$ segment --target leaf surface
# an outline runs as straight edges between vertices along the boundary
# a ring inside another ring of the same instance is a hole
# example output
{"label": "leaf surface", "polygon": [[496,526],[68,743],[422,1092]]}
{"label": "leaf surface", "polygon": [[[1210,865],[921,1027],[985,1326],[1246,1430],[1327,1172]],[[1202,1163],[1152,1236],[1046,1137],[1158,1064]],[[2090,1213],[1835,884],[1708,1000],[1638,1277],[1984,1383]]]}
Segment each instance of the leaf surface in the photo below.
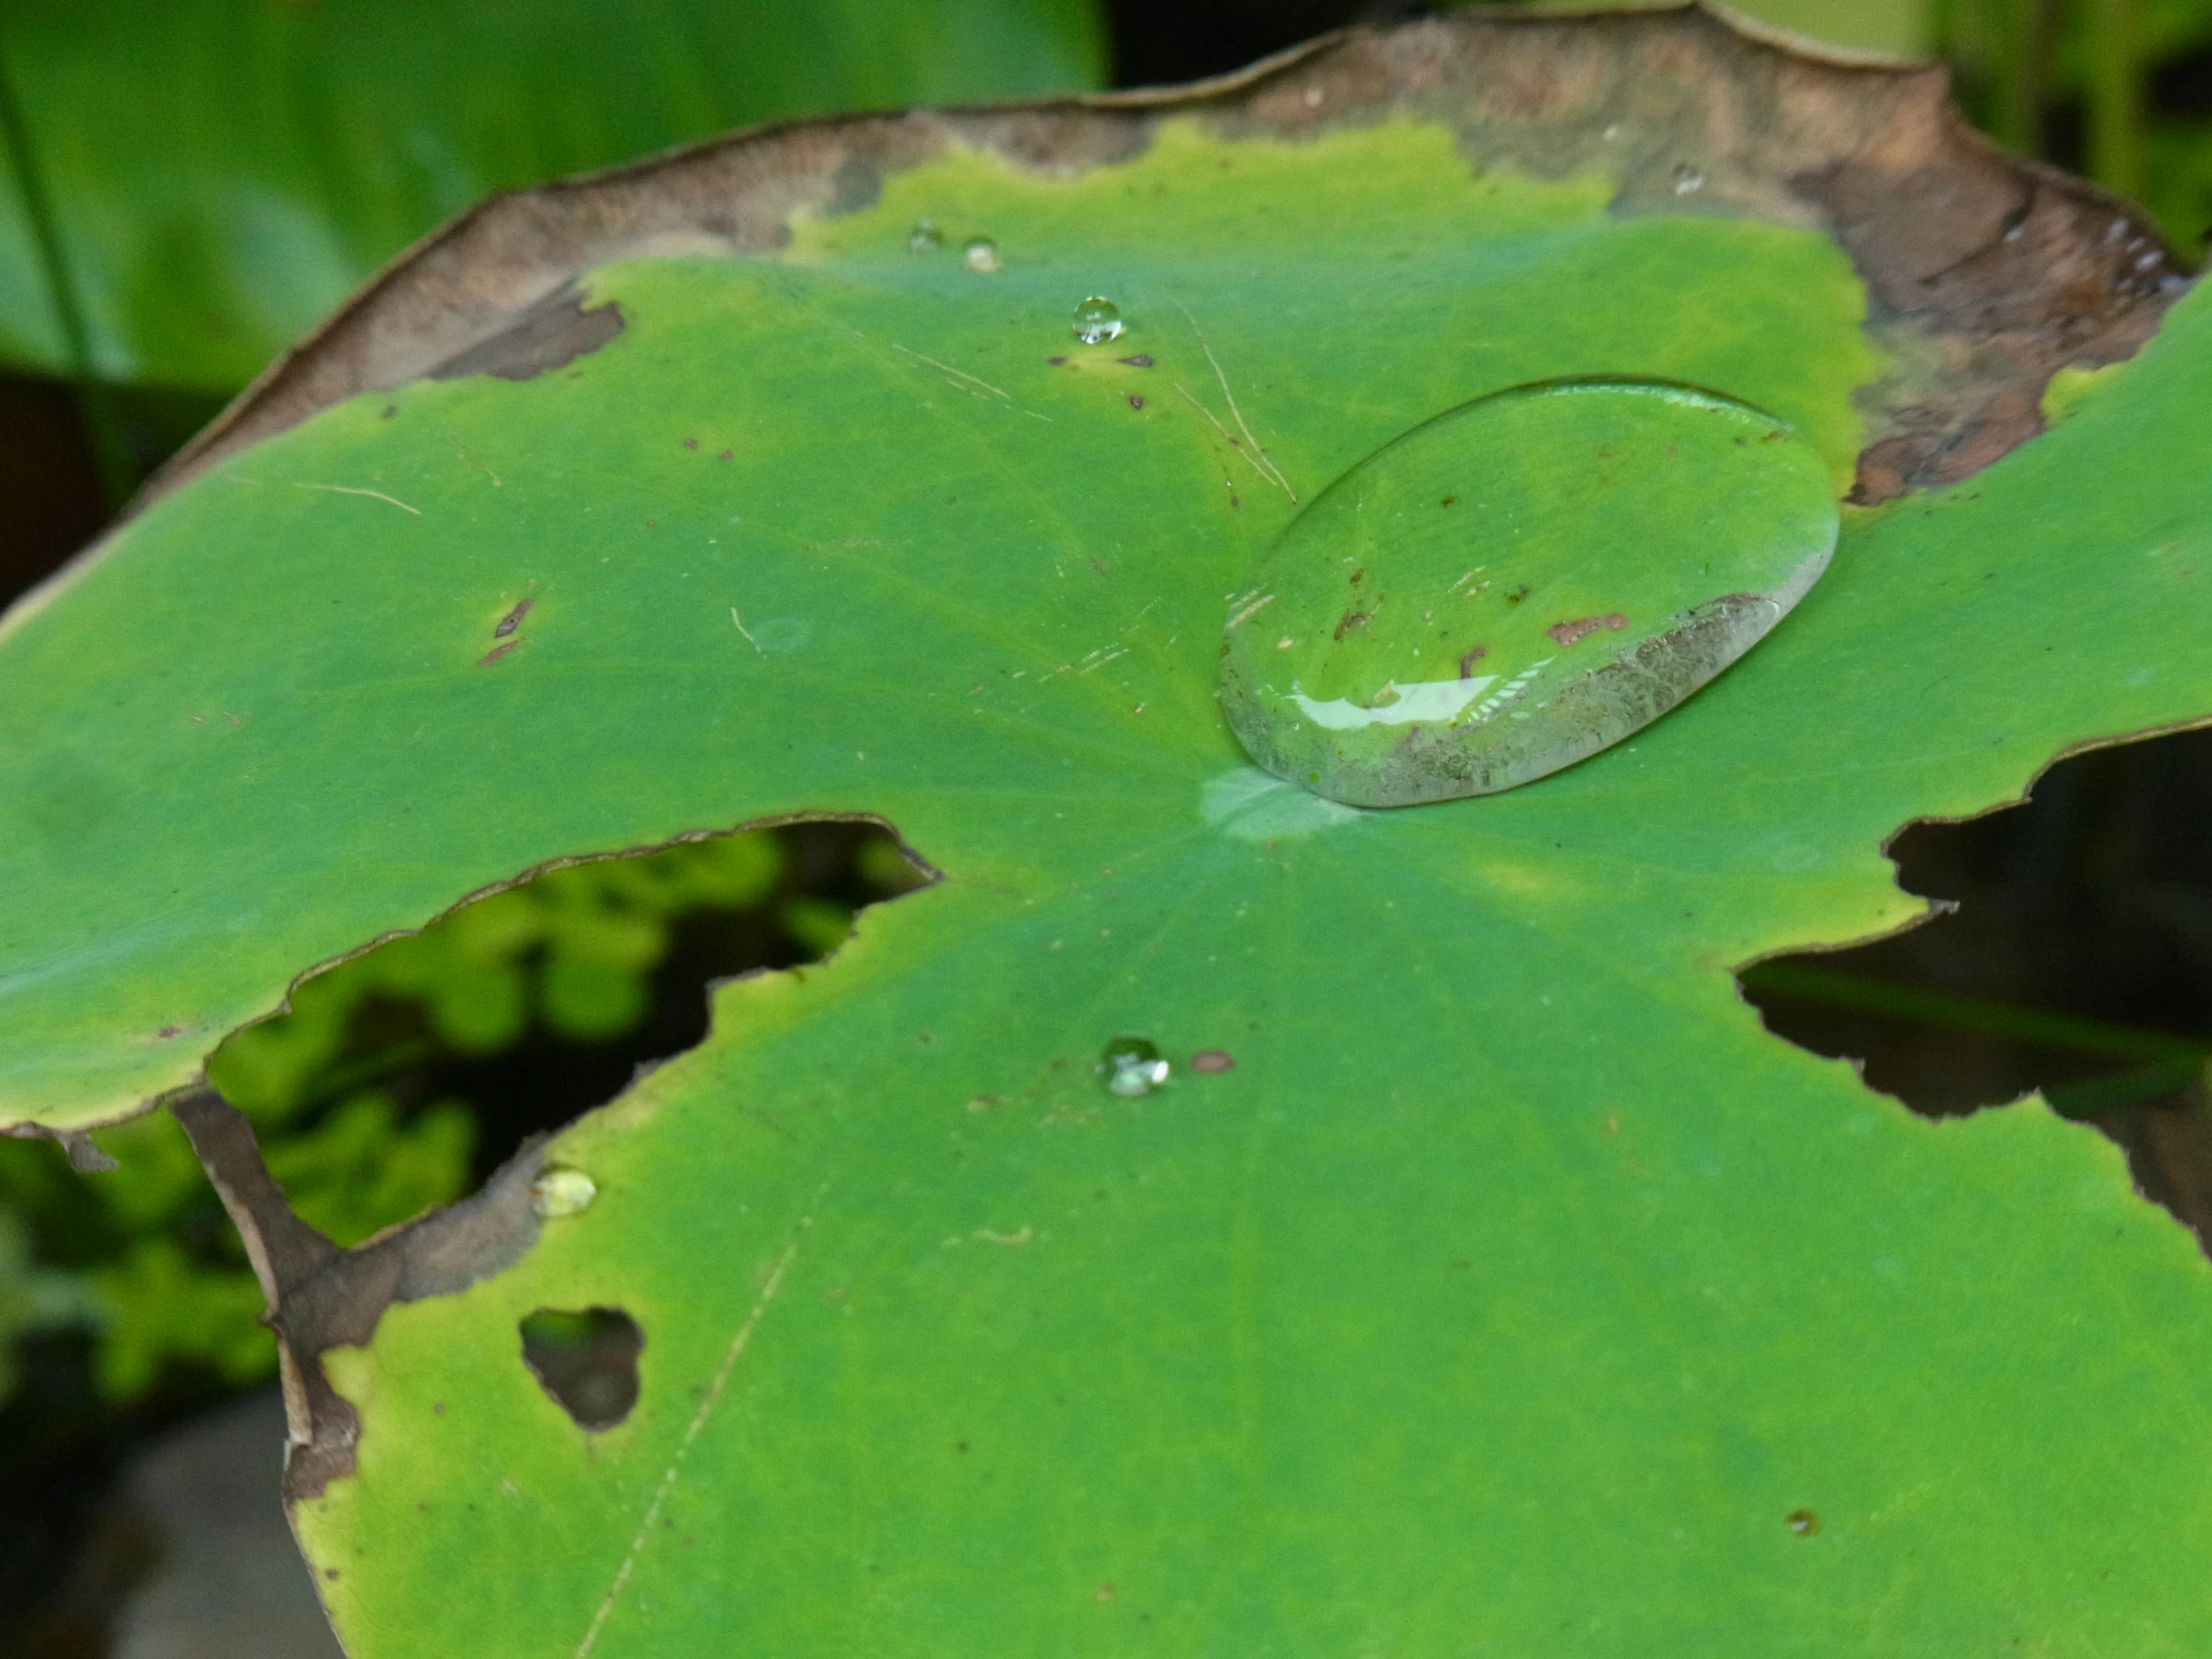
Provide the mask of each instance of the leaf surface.
{"label": "leaf surface", "polygon": [[[15,810],[3,1082],[13,1111],[84,1123],[185,1079],[190,1053],[271,1005],[286,976],[543,861],[800,812],[881,813],[945,879],[874,911],[827,966],[722,986],[712,1036],[556,1143],[598,1193],[503,1275],[386,1313],[372,1343],[322,1360],[361,1420],[353,1470],[302,1496],[295,1514],[352,1652],[682,1654],[720,1646],[790,1652],[2197,1653],[2212,1634],[2192,1568],[2212,1529],[2212,1495],[2169,1447],[2212,1425],[2205,1266],[2178,1228],[2131,1194],[2117,1153],[2034,1105],[1937,1126],[1762,1032],[1729,969],[1760,952],[1894,926],[1914,914],[1878,849],[1902,821],[1994,805],[2069,745],[2199,717],[2212,704],[2198,563],[2212,552],[2211,310],[2197,294],[2054,430],[1953,488],[1850,512],[1830,573],[1754,654],[1653,727],[1591,761],[1505,795],[1383,813],[1327,804],[1248,766],[1213,697],[1227,599],[1302,496],[1427,416],[1508,384],[1593,371],[1684,379],[1784,415],[1851,485],[1910,344],[1820,224],[1625,202],[1619,169],[1506,166],[1440,119],[1402,111],[1292,137],[1168,113],[1116,159],[1049,169],[955,142],[886,168],[865,202],[798,212],[779,258],[654,258],[598,269],[585,300],[621,307],[619,335],[532,380],[461,377],[357,397],[203,467],[0,637]],[[606,1306],[638,1321],[642,1394],[620,1425],[587,1435],[521,1364],[520,1321]],[[1133,1034],[1175,1062],[1155,1094],[1109,1094],[1092,1062]],[[1086,350],[1068,316],[1089,293],[1117,302],[1130,331]]]}

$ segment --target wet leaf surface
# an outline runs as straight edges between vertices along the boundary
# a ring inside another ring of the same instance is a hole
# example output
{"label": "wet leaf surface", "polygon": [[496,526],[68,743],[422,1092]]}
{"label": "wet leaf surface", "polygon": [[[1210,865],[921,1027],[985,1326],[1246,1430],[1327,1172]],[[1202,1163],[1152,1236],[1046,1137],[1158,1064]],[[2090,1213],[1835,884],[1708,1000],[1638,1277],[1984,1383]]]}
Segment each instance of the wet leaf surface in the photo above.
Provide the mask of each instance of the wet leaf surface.
{"label": "wet leaf surface", "polygon": [[[1925,400],[1941,321],[1870,306],[1866,255],[1815,211],[1717,211],[1668,185],[1682,136],[1629,110],[1545,167],[1498,135],[1498,85],[1552,58],[1571,133],[1600,47],[1741,57],[1722,84],[1830,83],[1692,17],[1532,28],[1511,60],[1485,21],[1372,39],[1253,84],[1209,115],[1066,116],[1055,166],[1022,123],[904,140],[864,192],[792,206],[781,253],[628,259],[582,283],[625,327],[554,372],[408,382],[326,405],[275,384],[100,556],[0,631],[9,901],[1,1084],[12,1112],[81,1124],[188,1081],[196,1053],[276,1000],[288,976],[545,861],[802,812],[880,813],[945,878],[869,913],[830,963],[722,986],[711,1036],[554,1143],[594,1193],[493,1278],[386,1310],[370,1341],[321,1356],[359,1439],[322,1443],[296,1513],[341,1631],[361,1659],[440,1647],[502,1653],[1321,1651],[2196,1652],[2212,1633],[2193,1581],[2212,1501],[2174,1445],[2209,1426],[2205,1265],[2181,1230],[2130,1192],[2116,1151],[2037,1106],[1932,1125],[1761,1030],[1729,969],[1762,951],[1874,932],[1915,914],[1878,849],[1902,821],[1991,806],[2067,746],[2202,716],[2212,310],[2196,295],[2054,430],[1949,489],[1849,510],[1830,572],[1758,650],[1652,728],[1509,794],[1381,813],[1329,802],[1249,766],[1214,697],[1229,604],[1298,506],[1393,435],[1485,392],[1564,374],[1650,375],[1720,389],[1790,421],[1845,492],[1868,445],[1947,429],[1996,450],[2027,370],[1994,394],[1988,337]],[[582,1429],[516,1355],[517,1326],[540,1310],[620,1309],[642,1335],[636,1402],[613,1427]],[[347,351],[374,304],[331,331],[323,391],[391,372]],[[2107,340],[2156,316],[2117,301],[2050,337]],[[1069,318],[1092,295],[1113,300],[1125,332],[1086,349]]]}

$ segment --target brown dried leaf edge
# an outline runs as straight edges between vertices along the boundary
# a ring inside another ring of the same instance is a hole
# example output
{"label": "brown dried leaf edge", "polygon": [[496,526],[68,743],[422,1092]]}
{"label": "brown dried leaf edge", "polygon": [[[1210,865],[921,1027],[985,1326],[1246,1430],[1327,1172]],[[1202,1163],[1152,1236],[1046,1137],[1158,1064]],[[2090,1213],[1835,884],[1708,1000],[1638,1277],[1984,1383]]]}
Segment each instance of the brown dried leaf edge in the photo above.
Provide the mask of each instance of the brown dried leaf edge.
{"label": "brown dried leaf edge", "polygon": [[[1135,157],[1164,120],[1195,117],[1225,136],[1300,139],[1402,117],[1449,125],[1471,163],[1550,179],[1598,171],[1619,178],[1616,214],[1697,211],[1821,228],[1847,252],[1870,289],[1870,330],[1896,367],[1860,397],[1869,432],[1854,498],[1866,503],[1968,475],[2040,430],[2040,393],[2057,367],[2123,359],[2146,339],[2190,273],[2140,210],[2062,172],[2010,158],[1962,122],[1940,65],[1830,53],[1693,3],[1679,9],[1536,16],[1493,10],[1329,35],[1230,77],[1186,87],[1001,106],[821,119],[767,126],[613,170],[492,198],[407,251],[250,388],[147,486],[151,500],[221,459],[341,399],[427,377],[486,371],[518,377],[591,348],[620,326],[620,316],[576,307],[577,277],[603,263],[646,255],[773,254],[800,209],[834,215],[872,202],[883,178],[957,144],[993,152],[1026,169],[1060,175]],[[1674,188],[1690,171],[1703,176],[1693,197]]]}

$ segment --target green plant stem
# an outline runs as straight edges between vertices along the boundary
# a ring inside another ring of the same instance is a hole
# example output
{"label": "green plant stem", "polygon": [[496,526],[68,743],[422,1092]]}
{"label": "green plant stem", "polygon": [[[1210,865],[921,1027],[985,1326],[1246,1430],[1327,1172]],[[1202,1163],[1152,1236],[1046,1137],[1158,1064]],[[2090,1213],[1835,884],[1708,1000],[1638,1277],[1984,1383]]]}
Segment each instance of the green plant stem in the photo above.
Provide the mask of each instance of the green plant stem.
{"label": "green plant stem", "polygon": [[2173,1034],[2030,1009],[1982,999],[1890,984],[1844,973],[1779,963],[1756,965],[1743,974],[1744,983],[1753,990],[1773,991],[1838,1006],[1854,1007],[1944,1027],[2015,1039],[2038,1047],[2158,1062],[2201,1062],[2212,1057],[2212,1043]]}
{"label": "green plant stem", "polygon": [[76,391],[79,415],[91,445],[105,497],[111,509],[120,506],[139,482],[119,412],[110,390],[97,373],[92,354],[90,334],[54,207],[24,110],[17,98],[7,66],[4,40],[0,40],[0,139],[16,178]]}
{"label": "green plant stem", "polygon": [[2141,0],[2086,0],[2083,35],[2088,59],[2087,112],[2087,159],[2090,176],[2114,191],[2132,197],[2141,195],[2145,181]]}

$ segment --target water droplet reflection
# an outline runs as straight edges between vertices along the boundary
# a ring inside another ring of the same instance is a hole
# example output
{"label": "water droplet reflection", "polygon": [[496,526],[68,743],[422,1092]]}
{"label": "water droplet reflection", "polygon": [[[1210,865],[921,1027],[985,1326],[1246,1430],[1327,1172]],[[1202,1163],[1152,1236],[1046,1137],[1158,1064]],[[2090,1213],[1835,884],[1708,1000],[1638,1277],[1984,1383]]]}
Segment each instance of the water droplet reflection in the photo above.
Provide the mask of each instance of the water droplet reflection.
{"label": "water droplet reflection", "polygon": [[935,251],[942,246],[942,234],[931,220],[924,218],[917,221],[907,239],[907,248],[910,253],[926,253]]}
{"label": "water droplet reflection", "polygon": [[1808,1509],[1799,1509],[1790,1513],[1786,1518],[1786,1525],[1791,1532],[1799,1536],[1812,1536],[1820,1531],[1821,1523],[1816,1513]]}
{"label": "water droplet reflection", "polygon": [[1824,458],[1780,419],[1717,393],[1655,380],[1589,378],[1519,386],[1460,406],[1412,428],[1353,467],[1299,513],[1249,575],[1250,594],[1231,603],[1220,687],[1224,709],[1252,759],[1272,774],[1354,807],[1391,807],[1499,792],[1573,765],[1658,719],[1755,645],[1825,569],[1839,526],[1834,487]]}
{"label": "water droplet reflection", "polygon": [[1676,165],[1672,171],[1671,184],[1674,195],[1685,196],[1697,192],[1706,184],[1706,176],[1703,171],[1684,163]]}
{"label": "water droplet reflection", "polygon": [[1172,1067],[1153,1042],[1141,1037],[1124,1036],[1108,1041],[1095,1067],[1108,1090],[1122,1097],[1143,1097],[1164,1086]]}
{"label": "water droplet reflection", "polygon": [[1093,294],[1084,299],[1075,307],[1072,318],[1073,330],[1080,341],[1088,346],[1115,340],[1125,329],[1118,308],[1110,299]]}
{"label": "water droplet reflection", "polygon": [[965,268],[972,272],[988,274],[997,272],[1002,269],[997,244],[989,238],[977,238],[969,241],[964,247],[962,253],[962,262]]}

